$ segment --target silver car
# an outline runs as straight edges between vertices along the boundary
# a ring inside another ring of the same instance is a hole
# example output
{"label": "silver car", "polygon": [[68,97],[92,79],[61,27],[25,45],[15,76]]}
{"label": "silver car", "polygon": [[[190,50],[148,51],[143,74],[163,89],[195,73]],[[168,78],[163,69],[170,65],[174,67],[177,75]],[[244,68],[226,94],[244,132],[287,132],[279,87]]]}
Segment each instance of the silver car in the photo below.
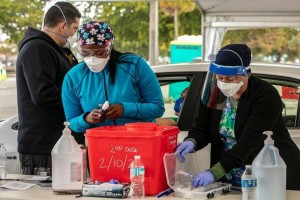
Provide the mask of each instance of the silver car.
{"label": "silver car", "polygon": [[[163,118],[166,124],[176,121],[181,131],[179,137],[179,142],[181,142],[187,134],[187,130],[191,128],[194,122],[197,112],[201,96],[202,88],[205,81],[207,71],[209,63],[185,63],[181,64],[174,64],[154,66],[152,68],[156,74],[160,83],[164,98],[166,111],[165,112]],[[284,107],[283,113],[282,113],[292,138],[300,149],[300,103],[299,99],[300,81],[300,66],[284,64],[274,64],[252,63],[250,67],[253,74],[271,83],[277,89],[281,96]],[[8,173],[19,173],[20,169],[17,150],[17,124],[18,118],[15,116],[0,123],[0,142],[4,143],[9,153],[10,158],[8,162]],[[175,100],[179,97],[182,90],[187,87],[189,87],[189,91],[183,105],[179,116],[175,115],[174,106]],[[199,162],[200,170],[206,170],[209,166],[209,159],[210,145],[204,149],[197,152],[197,156],[201,157],[201,162]]]}

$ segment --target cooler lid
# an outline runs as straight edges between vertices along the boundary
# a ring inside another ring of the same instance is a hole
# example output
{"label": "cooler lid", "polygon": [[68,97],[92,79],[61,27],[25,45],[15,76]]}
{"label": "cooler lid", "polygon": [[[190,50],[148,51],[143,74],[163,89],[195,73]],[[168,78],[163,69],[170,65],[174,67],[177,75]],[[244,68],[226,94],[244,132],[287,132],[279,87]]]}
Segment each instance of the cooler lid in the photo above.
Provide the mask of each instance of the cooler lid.
{"label": "cooler lid", "polygon": [[103,127],[92,128],[87,130],[85,135],[88,136],[103,137],[115,137],[119,136],[124,137],[132,137],[136,136],[141,137],[149,137],[165,135],[172,135],[177,134],[180,132],[178,127],[176,126],[160,126],[156,123],[150,122],[136,122],[132,123],[127,123],[124,125],[103,126]]}

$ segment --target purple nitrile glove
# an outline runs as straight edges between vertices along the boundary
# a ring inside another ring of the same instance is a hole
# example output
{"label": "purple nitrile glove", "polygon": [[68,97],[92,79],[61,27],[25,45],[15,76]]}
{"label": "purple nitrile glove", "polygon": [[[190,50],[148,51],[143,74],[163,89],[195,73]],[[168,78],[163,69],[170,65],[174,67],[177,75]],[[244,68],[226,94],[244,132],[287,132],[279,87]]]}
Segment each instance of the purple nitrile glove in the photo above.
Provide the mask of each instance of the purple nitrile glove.
{"label": "purple nitrile glove", "polygon": [[177,148],[176,151],[176,155],[179,161],[179,162],[183,163],[185,160],[184,156],[188,154],[189,153],[194,151],[194,146],[195,146],[193,142],[191,141],[185,141],[181,143],[180,143]]}
{"label": "purple nitrile glove", "polygon": [[214,183],[214,175],[208,170],[207,170],[203,172],[198,174],[195,176],[194,177],[192,181],[192,186],[195,187],[204,186]]}
{"label": "purple nitrile glove", "polygon": [[112,179],[108,182],[111,184],[119,184],[121,183],[117,180]]}

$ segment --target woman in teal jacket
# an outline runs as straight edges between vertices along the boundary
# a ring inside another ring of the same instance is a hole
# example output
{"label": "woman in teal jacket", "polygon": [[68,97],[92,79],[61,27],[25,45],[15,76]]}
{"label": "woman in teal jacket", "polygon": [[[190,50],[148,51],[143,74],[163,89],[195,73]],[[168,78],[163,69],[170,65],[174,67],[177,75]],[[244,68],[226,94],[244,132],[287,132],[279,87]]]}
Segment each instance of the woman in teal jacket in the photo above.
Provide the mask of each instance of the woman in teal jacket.
{"label": "woman in teal jacket", "polygon": [[[64,109],[67,121],[70,121],[70,128],[76,132],[84,132],[88,129],[93,127],[111,125],[121,125],[130,122],[152,122],[157,118],[161,117],[164,111],[164,103],[159,83],[154,73],[144,59],[137,55],[130,53],[121,53],[115,50],[113,45],[114,35],[110,26],[107,22],[91,21],[79,26],[78,35],[80,49],[78,49],[84,60],[67,73],[64,79],[62,91],[62,97]],[[102,106],[105,101],[109,101],[109,106],[107,109]]]}

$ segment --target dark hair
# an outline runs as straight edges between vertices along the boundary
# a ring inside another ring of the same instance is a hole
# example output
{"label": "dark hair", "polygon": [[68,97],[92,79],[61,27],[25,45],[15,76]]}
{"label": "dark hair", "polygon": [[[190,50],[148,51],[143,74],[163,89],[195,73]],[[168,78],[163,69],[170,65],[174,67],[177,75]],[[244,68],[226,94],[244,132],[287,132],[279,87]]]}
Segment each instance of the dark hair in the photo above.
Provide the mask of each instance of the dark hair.
{"label": "dark hair", "polygon": [[118,62],[129,63],[134,64],[136,64],[128,61],[126,61],[122,60],[122,56],[128,54],[133,54],[128,52],[124,53],[118,51],[113,48],[111,51],[111,53],[109,63],[109,69],[111,81],[111,82],[113,85],[115,81],[116,71],[116,66]]}
{"label": "dark hair", "polygon": [[57,2],[54,6],[50,7],[46,14],[45,15],[44,22],[44,26],[51,27],[49,28],[55,27],[55,26],[63,21],[65,21],[63,14],[65,15],[67,22],[68,25],[70,25],[75,22],[76,17],[77,18],[81,18],[81,15],[79,11],[73,4],[66,2]]}

